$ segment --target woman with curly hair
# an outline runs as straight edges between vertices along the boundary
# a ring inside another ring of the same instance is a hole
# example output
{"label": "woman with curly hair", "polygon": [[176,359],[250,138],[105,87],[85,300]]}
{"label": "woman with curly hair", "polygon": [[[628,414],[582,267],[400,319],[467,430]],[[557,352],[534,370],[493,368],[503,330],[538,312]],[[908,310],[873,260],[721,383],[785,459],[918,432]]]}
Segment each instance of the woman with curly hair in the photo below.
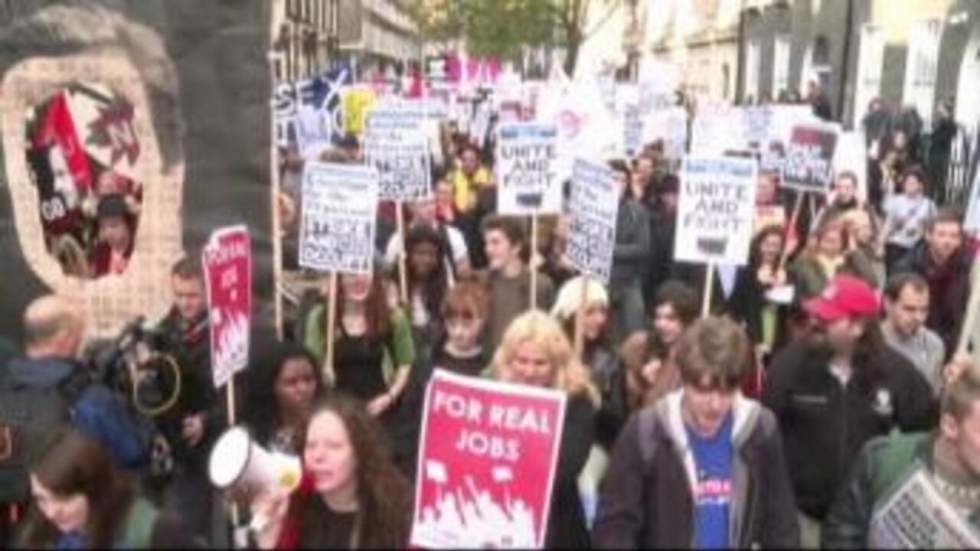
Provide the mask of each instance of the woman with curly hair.
{"label": "woman with curly hair", "polygon": [[404,548],[408,542],[411,508],[409,484],[398,471],[389,454],[381,426],[357,401],[337,393],[318,403],[306,429],[303,448],[303,476],[299,488],[290,495],[270,493],[261,496],[253,502],[252,509],[256,522],[255,543],[262,549],[287,549],[308,548],[317,549]]}
{"label": "woman with curly hair", "polygon": [[542,311],[530,311],[516,318],[508,327],[490,365],[490,372],[493,378],[505,382],[548,388],[564,391],[568,397],[547,526],[545,543],[547,548],[588,548],[589,540],[584,511],[576,482],[588,459],[595,432],[595,411],[599,403],[599,394],[592,385],[588,371],[574,358],[572,347],[559,323]]}
{"label": "woman with curly hair", "polygon": [[306,424],[314,401],[323,395],[324,388],[314,356],[299,344],[291,342],[277,342],[259,358],[247,372],[246,405],[243,420],[256,442],[262,446],[295,455],[301,447],[299,439]]}

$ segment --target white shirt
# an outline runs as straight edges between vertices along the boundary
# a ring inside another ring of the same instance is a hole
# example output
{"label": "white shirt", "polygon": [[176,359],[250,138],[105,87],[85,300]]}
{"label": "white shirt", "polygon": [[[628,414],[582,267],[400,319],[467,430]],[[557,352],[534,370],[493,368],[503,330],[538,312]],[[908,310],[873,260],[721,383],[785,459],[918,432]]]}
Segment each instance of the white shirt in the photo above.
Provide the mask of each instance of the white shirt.
{"label": "white shirt", "polygon": [[[468,263],[469,261],[467,244],[461,232],[456,228],[446,224],[444,227],[453,259],[457,266],[462,263]],[[389,241],[385,249],[384,260],[386,267],[390,269],[394,268],[402,251],[403,240],[400,233],[396,232]]]}
{"label": "white shirt", "polygon": [[889,229],[889,233],[886,237],[888,243],[908,248],[913,246],[923,237],[926,221],[936,213],[936,207],[932,200],[922,195],[912,198],[905,194],[894,194],[885,201],[884,208],[886,219],[886,224]]}

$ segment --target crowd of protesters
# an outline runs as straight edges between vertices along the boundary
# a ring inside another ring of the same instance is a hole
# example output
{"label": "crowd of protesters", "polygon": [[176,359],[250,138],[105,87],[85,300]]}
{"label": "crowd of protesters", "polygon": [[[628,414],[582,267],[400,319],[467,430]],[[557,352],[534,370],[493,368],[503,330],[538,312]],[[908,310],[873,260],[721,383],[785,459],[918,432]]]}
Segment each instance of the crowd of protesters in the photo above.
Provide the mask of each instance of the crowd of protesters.
{"label": "crowd of protesters", "polygon": [[[237,503],[238,524],[252,526],[245,544],[261,548],[406,547],[408,539],[425,386],[434,369],[564,391],[568,400],[547,527],[546,547],[864,547],[882,488],[908,475],[909,465],[922,465],[957,512],[980,531],[980,371],[959,348],[970,291],[975,244],[963,229],[962,214],[944,204],[942,170],[920,164],[914,117],[888,117],[876,105],[864,120],[869,140],[868,189],[859,193],[857,174],[841,172],[829,192],[804,210],[774,172],[759,174],[756,227],[748,263],[713,285],[710,316],[701,316],[705,269],[672,260],[680,175],[659,144],[650,144],[634,157],[609,160],[621,193],[610,283],[576,274],[563,255],[568,228],[562,217],[541,220],[542,238],[533,243],[526,220],[496,216],[492,142],[480,147],[463,132],[447,133],[448,161],[435,171],[432,198],[409,203],[404,235],[394,232],[390,204],[381,207],[375,273],[340,276],[334,302],[321,290],[306,300],[285,340],[254,339],[250,366],[236,376],[240,419],[259,445],[302,457],[303,479],[294,494],[227,495],[212,489],[205,469],[211,446],[227,425],[226,398],[211,387],[206,295],[201,266],[190,255],[172,267],[173,308],[156,329],[158,347],[177,359],[185,381],[177,405],[149,422],[134,413],[78,360],[86,325],[69,301],[51,296],[36,300],[23,315],[25,341],[0,370],[0,419],[14,398],[39,417],[19,471],[0,472],[3,538],[13,546],[59,548],[223,547],[233,544],[228,503]],[[357,142],[352,140],[327,160],[357,161]],[[581,358],[573,346],[583,297]],[[403,254],[406,271],[404,301],[396,271]],[[323,371],[328,339],[333,339],[333,363]],[[287,227],[296,197],[282,202]],[[286,180],[301,164],[288,157]],[[531,285],[536,285],[536,309],[530,308]]]}

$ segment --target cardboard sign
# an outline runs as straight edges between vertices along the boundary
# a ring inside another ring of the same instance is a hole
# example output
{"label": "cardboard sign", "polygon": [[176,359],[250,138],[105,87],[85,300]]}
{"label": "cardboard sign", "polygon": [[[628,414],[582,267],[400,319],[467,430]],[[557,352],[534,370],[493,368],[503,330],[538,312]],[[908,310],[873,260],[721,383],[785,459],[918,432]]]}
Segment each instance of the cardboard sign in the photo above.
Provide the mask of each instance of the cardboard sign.
{"label": "cardboard sign", "polygon": [[832,125],[802,124],[794,127],[791,133],[790,141],[787,148],[783,170],[783,185],[802,191],[819,192],[826,192],[831,184],[833,175],[833,162],[837,141],[838,132]]}
{"label": "cardboard sign", "polygon": [[634,105],[627,105],[621,116],[622,120],[624,151],[628,157],[632,157],[638,154],[641,150],[643,145],[644,131],[644,124],[638,107]]}
{"label": "cardboard sign", "polygon": [[604,164],[592,162],[580,158],[575,161],[567,210],[569,225],[569,233],[565,254],[569,262],[580,271],[600,278],[608,284],[610,276],[612,263],[619,202],[619,195],[613,171]]}
{"label": "cardboard sign", "polygon": [[233,375],[247,366],[248,358],[251,311],[251,289],[252,267],[250,239],[246,226],[240,225],[214,231],[202,252],[202,263],[204,270],[210,318],[210,341],[213,384],[217,388],[224,386]]}
{"label": "cardboard sign", "polygon": [[438,368],[433,375],[426,392],[416,485],[415,510],[410,545],[428,548],[543,548],[563,427],[566,397],[562,392],[534,387],[501,383],[452,374]]}
{"label": "cardboard sign", "polygon": [[431,196],[431,174],[428,141],[425,126],[426,113],[421,109],[405,106],[392,108],[380,108],[372,110],[367,117],[364,150],[367,164],[376,168],[379,176],[379,195],[381,199],[404,201]]}
{"label": "cardboard sign", "polygon": [[692,136],[690,152],[701,155],[720,155],[728,150],[737,150],[744,149],[741,133],[742,123],[742,114],[739,109],[720,105],[707,106],[699,111],[692,122],[691,131]]}
{"label": "cardboard sign", "polygon": [[[311,155],[317,154],[322,145],[337,142],[343,137],[344,123],[341,92],[343,86],[351,81],[351,71],[344,66],[329,70],[321,75],[292,82],[281,82],[274,85],[272,102],[274,118],[275,131],[280,147],[288,144],[288,139],[296,139],[301,150]],[[303,121],[299,120],[304,107],[307,112]],[[299,125],[305,125],[305,132],[300,132]],[[321,139],[325,135],[328,139]]]}
{"label": "cardboard sign", "polygon": [[688,262],[742,265],[747,263],[753,229],[757,167],[756,161],[729,157],[689,157],[683,159],[675,244],[675,260]]}
{"label": "cardboard sign", "polygon": [[299,254],[299,264],[303,267],[318,270],[351,273],[371,273],[374,253],[376,214],[378,199],[378,173],[373,167],[329,163],[307,162],[304,168],[302,189],[303,199]]}
{"label": "cardboard sign", "polygon": [[536,123],[511,123],[499,125],[496,155],[496,162],[498,182],[498,213],[509,215],[560,214],[562,206],[562,190],[556,167],[558,157],[557,150],[558,132],[555,125]]}

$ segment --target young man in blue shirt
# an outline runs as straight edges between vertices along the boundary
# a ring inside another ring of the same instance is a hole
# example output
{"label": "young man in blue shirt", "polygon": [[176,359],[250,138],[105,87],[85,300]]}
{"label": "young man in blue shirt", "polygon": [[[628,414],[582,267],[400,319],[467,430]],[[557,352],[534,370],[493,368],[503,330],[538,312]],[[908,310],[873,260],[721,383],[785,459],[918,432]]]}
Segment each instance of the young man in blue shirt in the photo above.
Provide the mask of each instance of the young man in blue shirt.
{"label": "young man in blue shirt", "polygon": [[796,509],[775,416],[759,403],[741,395],[739,389],[751,358],[751,346],[742,328],[730,320],[713,317],[697,321],[683,335],[677,345],[676,360],[684,386],[634,415],[624,428],[615,447],[600,498],[592,542],[598,548],[793,548],[799,543]]}

